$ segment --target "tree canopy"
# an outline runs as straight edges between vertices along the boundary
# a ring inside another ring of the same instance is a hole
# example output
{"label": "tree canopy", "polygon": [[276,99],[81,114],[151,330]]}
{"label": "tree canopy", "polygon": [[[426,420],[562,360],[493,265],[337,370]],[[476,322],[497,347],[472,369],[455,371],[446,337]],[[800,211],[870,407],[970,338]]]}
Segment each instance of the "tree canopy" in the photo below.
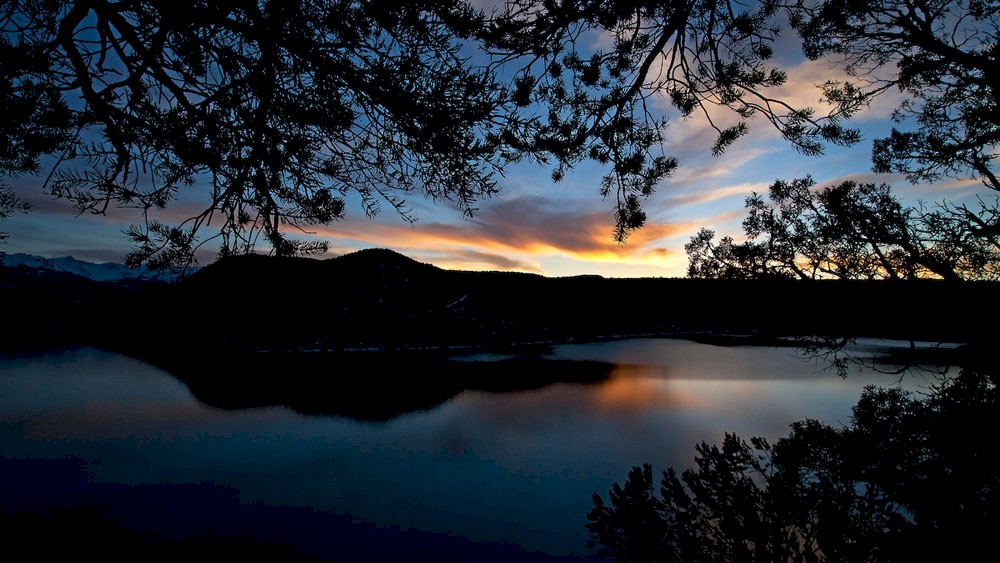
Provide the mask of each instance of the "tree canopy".
{"label": "tree canopy", "polygon": [[998,32],[1000,21],[1000,4],[993,0],[798,0],[790,12],[792,25],[804,40],[804,53],[811,58],[831,56],[862,84],[866,97],[894,91],[903,95],[894,117],[905,129],[894,129],[889,137],[874,141],[873,162],[875,171],[904,173],[913,181],[937,180],[945,176],[969,176],[982,179],[990,189],[1000,190],[993,163],[1000,138],[1000,82]]}
{"label": "tree canopy", "polygon": [[756,192],[745,200],[748,213],[742,224],[746,240],[736,243],[732,237],[723,237],[716,243],[714,231],[703,227],[685,247],[689,261],[688,276],[698,278],[754,279],[788,277],[800,279],[836,278],[843,279],[910,279],[933,277],[949,280],[996,280],[1000,274],[1000,240],[988,225],[996,223],[998,209],[980,200],[980,208],[976,214],[967,208],[941,204],[931,209],[903,206],[887,184],[845,182],[817,190],[811,177],[787,181],[777,181],[769,187],[769,202]]}
{"label": "tree canopy", "polygon": [[327,223],[342,217],[346,192],[358,193],[367,212],[374,213],[382,202],[406,211],[398,194],[420,189],[431,196],[453,200],[468,213],[475,197],[495,191],[492,175],[501,164],[497,145],[486,140],[497,129],[516,126],[516,120],[495,126],[504,91],[489,74],[468,66],[457,41],[482,21],[467,5],[450,2],[224,1],[139,2],[22,0],[6,3],[0,12],[6,79],[1,90],[6,107],[21,107],[35,122],[32,127],[6,128],[5,166],[12,171],[34,171],[41,155],[54,154],[58,160],[45,188],[53,195],[72,201],[81,211],[103,212],[110,205],[132,206],[148,212],[166,206],[181,190],[198,181],[210,185],[205,208],[179,227],[160,224],[153,217],[128,233],[139,244],[133,262],[157,256],[168,262],[188,258],[200,226],[219,218],[223,253],[252,251],[261,235],[278,255],[322,251],[323,244],[301,244],[287,237],[285,228]]}
{"label": "tree canopy", "polygon": [[[925,0],[898,2],[843,0],[678,1],[508,0],[484,10],[467,1],[378,2],[367,0],[180,0],[11,0],[0,7],[0,174],[45,173],[43,191],[73,203],[80,211],[101,213],[111,206],[136,207],[145,219],[127,232],[137,245],[130,262],[172,263],[189,259],[205,224],[218,229],[221,254],[248,252],[260,247],[282,255],[324,251],[324,243],[295,241],[294,232],[341,219],[351,196],[371,215],[385,205],[412,219],[405,197],[415,194],[453,202],[463,213],[474,214],[477,201],[496,193],[507,164],[525,159],[549,165],[556,180],[587,159],[608,170],[597,190],[614,208],[614,238],[622,242],[647,220],[642,204],[679,163],[662,149],[670,116],[700,116],[718,133],[710,151],[718,155],[745,133],[752,118],[766,120],[801,153],[819,154],[826,143],[853,144],[861,137],[843,123],[877,96],[897,92],[900,130],[874,144],[875,170],[904,172],[914,180],[933,180],[948,175],[972,175],[999,189],[993,170],[1000,113],[996,99],[997,3],[978,0]],[[833,58],[851,74],[851,80],[819,85],[830,112],[790,106],[770,93],[789,78],[772,57],[784,21],[800,33],[806,56]],[[158,212],[182,192],[201,188],[205,203],[179,224],[162,224]],[[719,119],[721,107],[736,118]]]}
{"label": "tree canopy", "polygon": [[888,137],[873,140],[872,159],[874,172],[904,174],[911,182],[936,181],[946,177],[978,179],[990,192],[973,207],[944,200],[930,206],[904,207],[887,184],[848,182],[814,191],[812,178],[777,181],[769,189],[769,204],[757,193],[746,199],[748,215],[743,224],[745,240],[736,244],[731,236],[714,242],[715,231],[703,229],[686,244],[691,277],[761,278],[766,277],[885,279],[936,277],[947,279],[996,279],[1000,262],[1000,186],[994,170],[1000,131],[998,64],[1000,3],[975,0],[932,0],[876,2],[845,0],[798,0],[788,11],[791,24],[802,36],[804,53],[812,59],[827,57],[837,61],[853,80],[827,83],[829,92],[851,92],[867,101],[886,93],[900,97],[892,118],[900,125]]}
{"label": "tree canopy", "polygon": [[[369,215],[385,204],[409,218],[405,197],[413,193],[454,202],[464,213],[474,213],[476,200],[493,195],[506,164],[526,158],[551,165],[556,179],[586,158],[608,166],[599,193],[614,203],[616,239],[623,240],[646,221],[641,203],[678,164],[660,148],[667,122],[660,97],[685,115],[703,113],[719,132],[713,151],[718,154],[747,130],[746,120],[762,114],[795,146],[807,154],[820,152],[823,141],[852,143],[858,134],[840,125],[863,101],[851,87],[830,93],[836,107],[830,115],[817,116],[807,108],[794,108],[768,96],[766,90],[787,80],[784,72],[770,63],[778,3],[769,1],[748,7],[735,2],[634,2],[515,0],[486,11],[455,1],[381,2],[357,0],[98,1],[14,0],[0,8],[2,171],[7,175],[48,171],[44,191],[72,202],[82,212],[103,212],[110,206],[136,207],[146,219],[127,233],[138,245],[130,261],[176,262],[190,256],[202,227],[215,220],[223,254],[251,251],[261,243],[277,254],[320,252],[324,244],[296,242],[288,233],[341,219],[348,194],[356,194]],[[159,223],[156,213],[193,184],[208,185],[205,207],[177,226]],[[715,127],[711,106],[731,108],[741,120],[735,127]],[[595,34],[611,39],[606,50],[589,47]]]}

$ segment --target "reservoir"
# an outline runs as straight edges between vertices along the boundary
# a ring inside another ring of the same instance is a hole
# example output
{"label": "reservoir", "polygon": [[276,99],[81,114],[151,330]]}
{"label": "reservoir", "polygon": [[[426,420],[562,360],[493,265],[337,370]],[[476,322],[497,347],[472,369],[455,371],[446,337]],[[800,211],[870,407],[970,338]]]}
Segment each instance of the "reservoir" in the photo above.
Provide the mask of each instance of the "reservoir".
{"label": "reservoir", "polygon": [[[166,371],[130,357],[91,348],[66,349],[0,358],[0,455],[7,458],[81,458],[96,482],[131,484],[210,483],[238,489],[240,502],[302,507],[344,514],[380,526],[438,532],[477,540],[512,543],[529,550],[559,555],[588,553],[586,519],[595,492],[605,497],[613,482],[622,482],[631,467],[649,462],[657,473],[670,466],[680,470],[693,466],[697,442],[720,442],[726,432],[776,439],[787,434],[789,423],[811,417],[833,425],[849,423],[852,408],[865,385],[900,386],[918,393],[938,381],[939,375],[896,372],[895,366],[854,365],[842,376],[821,359],[808,359],[795,347],[717,346],[688,340],[648,338],[553,346],[538,353],[538,359],[601,362],[611,365],[604,379],[582,383],[557,381],[529,390],[464,390],[429,407],[375,420],[345,416],[305,414],[283,405],[228,410],[200,403],[187,385]],[[505,359],[495,354],[460,354],[454,360],[480,365]],[[853,350],[863,358],[899,343],[872,342]],[[391,396],[395,377],[368,387]]]}

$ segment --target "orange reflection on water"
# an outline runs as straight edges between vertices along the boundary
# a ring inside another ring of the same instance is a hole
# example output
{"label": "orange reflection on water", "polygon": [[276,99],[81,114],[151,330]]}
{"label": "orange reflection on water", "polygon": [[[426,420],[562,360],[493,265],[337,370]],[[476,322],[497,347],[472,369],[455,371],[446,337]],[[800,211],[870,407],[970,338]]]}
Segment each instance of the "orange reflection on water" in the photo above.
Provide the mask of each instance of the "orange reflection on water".
{"label": "orange reflection on water", "polygon": [[682,387],[675,385],[676,381],[664,376],[663,370],[653,366],[633,365],[618,365],[613,371],[608,381],[600,385],[594,395],[596,406],[603,411],[644,410],[663,407],[697,409],[705,406],[705,402],[699,395],[685,391]]}

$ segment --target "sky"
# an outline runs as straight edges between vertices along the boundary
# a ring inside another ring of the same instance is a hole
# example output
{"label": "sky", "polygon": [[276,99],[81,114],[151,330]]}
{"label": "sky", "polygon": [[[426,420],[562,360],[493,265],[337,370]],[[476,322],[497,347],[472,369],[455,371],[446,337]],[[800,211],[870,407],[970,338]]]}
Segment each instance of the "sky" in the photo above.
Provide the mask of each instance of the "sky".
{"label": "sky", "polygon": [[[820,187],[848,180],[890,183],[904,202],[971,201],[984,190],[976,180],[951,180],[932,185],[910,185],[902,176],[872,174],[870,157],[873,139],[886,136],[894,125],[890,118],[896,102],[891,92],[846,124],[861,129],[863,140],[852,148],[828,147],[821,157],[799,155],[762,117],[750,122],[751,133],[737,141],[720,158],[710,155],[715,136],[704,119],[673,116],[666,133],[665,155],[678,157],[680,166],[644,204],[648,223],[623,244],[613,241],[613,202],[602,199],[597,191],[605,169],[593,163],[582,163],[557,184],[552,181],[550,168],[528,163],[511,166],[499,181],[500,195],[478,202],[478,214],[468,219],[454,206],[413,195],[406,200],[417,221],[411,225],[387,207],[372,219],[366,216],[357,201],[348,200],[346,219],[295,238],[317,238],[330,242],[329,258],[369,247],[390,248],[415,259],[448,269],[520,271],[555,276],[594,274],[610,277],[683,277],[688,265],[683,245],[702,227],[740,239],[745,198],[753,192],[765,193],[772,182],[811,175]],[[7,180],[17,191],[35,204],[31,213],[8,218],[0,227],[10,235],[0,252],[23,252],[51,258],[65,256],[96,262],[122,261],[130,246],[122,231],[140,218],[130,210],[111,209],[106,215],[77,215],[69,203],[48,198],[40,189],[47,170],[39,175]],[[789,81],[773,94],[796,105],[822,109],[818,84],[842,74],[830,61],[803,61],[794,37],[784,37],[777,43],[778,59],[788,71]],[[181,217],[203,200],[190,192],[167,208],[170,216]],[[211,263],[218,248],[209,242],[197,256],[201,264]]]}

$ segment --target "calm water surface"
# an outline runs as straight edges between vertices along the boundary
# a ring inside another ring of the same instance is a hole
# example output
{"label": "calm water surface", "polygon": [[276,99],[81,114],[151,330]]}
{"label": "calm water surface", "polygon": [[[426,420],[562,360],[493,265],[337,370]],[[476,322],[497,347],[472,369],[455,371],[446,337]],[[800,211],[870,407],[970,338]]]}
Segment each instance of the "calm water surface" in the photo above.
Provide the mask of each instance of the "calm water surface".
{"label": "calm water surface", "polygon": [[[172,375],[126,356],[86,348],[0,361],[0,455],[11,457],[77,456],[92,461],[96,479],[119,483],[187,483],[207,481],[239,488],[242,501],[305,506],[346,513],[374,523],[450,533],[475,539],[514,542],[528,549],[560,554],[586,552],[586,516],[593,491],[603,494],[633,466],[650,461],[656,470],[691,467],[696,443],[720,441],[726,431],[777,438],[787,433],[788,423],[808,417],[835,424],[848,422],[851,408],[865,384],[900,385],[910,389],[927,388],[931,377],[886,375],[866,368],[842,378],[819,363],[802,360],[791,348],[721,347],[669,339],[632,340],[553,347],[550,358],[608,361],[617,366],[609,380],[595,384],[557,384],[532,391],[501,393],[466,391],[430,410],[409,413],[386,422],[359,422],[348,418],[307,416],[279,406],[228,412],[200,404]],[[489,361],[491,356],[470,356],[465,361]]]}

